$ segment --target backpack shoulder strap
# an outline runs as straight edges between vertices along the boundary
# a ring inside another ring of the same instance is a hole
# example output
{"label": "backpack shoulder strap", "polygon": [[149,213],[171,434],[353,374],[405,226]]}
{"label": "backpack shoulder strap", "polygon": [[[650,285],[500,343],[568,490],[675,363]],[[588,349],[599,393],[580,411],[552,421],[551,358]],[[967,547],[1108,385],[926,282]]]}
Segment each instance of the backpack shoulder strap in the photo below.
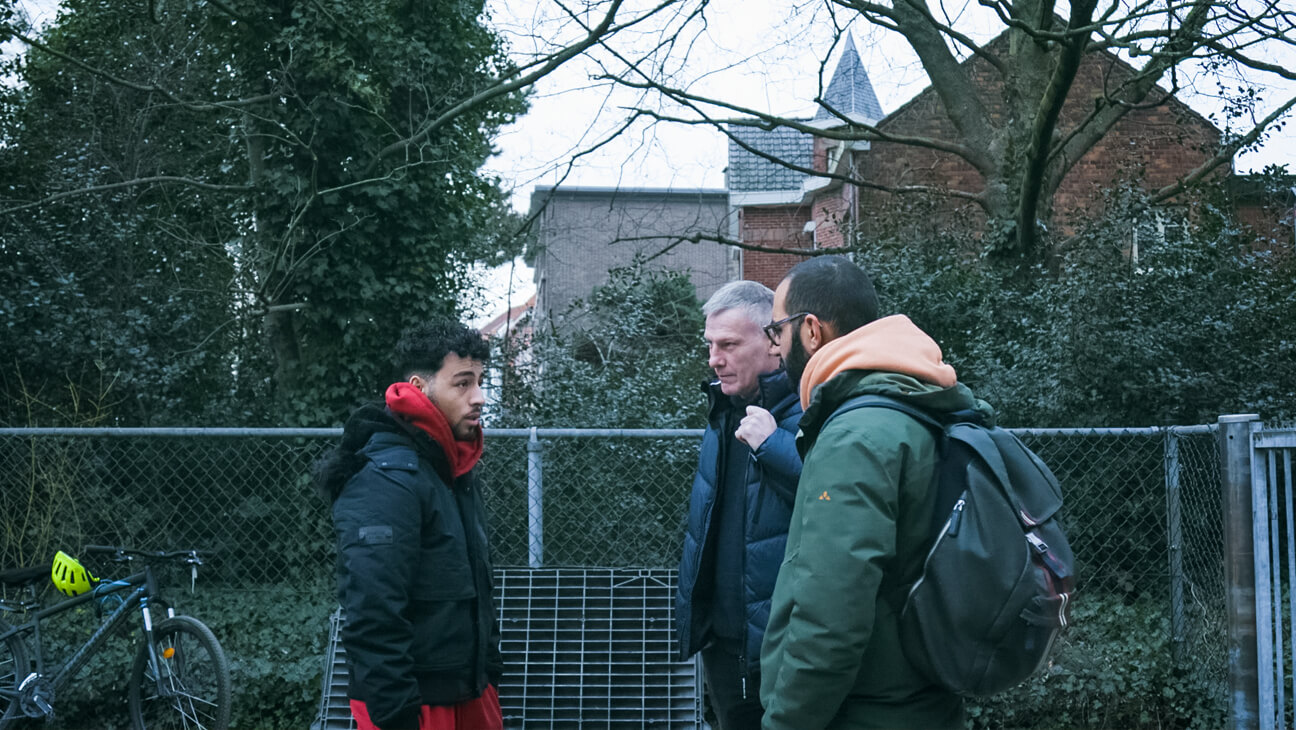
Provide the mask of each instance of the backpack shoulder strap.
{"label": "backpack shoulder strap", "polygon": [[1000,447],[988,429],[972,424],[958,424],[951,428],[951,436],[966,444],[979,456],[1002,486],[1010,483],[1007,467],[1000,451]]}
{"label": "backpack shoulder strap", "polygon": [[946,427],[925,411],[902,401],[886,396],[874,394],[855,396],[843,402],[824,422],[820,428],[821,432],[835,418],[844,413],[864,407],[873,407],[886,408],[904,413],[919,421],[943,436]]}

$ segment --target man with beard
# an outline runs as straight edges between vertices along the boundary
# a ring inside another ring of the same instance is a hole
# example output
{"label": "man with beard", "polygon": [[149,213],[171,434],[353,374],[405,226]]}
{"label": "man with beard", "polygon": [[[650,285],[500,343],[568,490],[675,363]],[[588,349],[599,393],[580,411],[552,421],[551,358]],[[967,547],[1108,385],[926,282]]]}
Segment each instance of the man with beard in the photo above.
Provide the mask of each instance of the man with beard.
{"label": "man with beard", "polygon": [[868,275],[845,257],[824,255],[795,266],[776,288],[771,322],[767,327],[797,385],[804,412],[796,445],[805,461],[797,489],[784,562],[777,577],[761,659],[765,730],[816,730],[820,728],[964,728],[964,708],[961,698],[923,678],[901,651],[897,618],[908,588],[921,574],[936,496],[933,479],[938,457],[937,435],[911,415],[883,407],[865,407],[847,411],[824,426],[840,404],[859,395],[876,394],[903,401],[940,418],[946,414],[973,409],[992,419],[990,408],[959,383],[936,343],[902,314],[879,318],[876,296]]}
{"label": "man with beard", "polygon": [[793,384],[779,365],[779,357],[762,328],[770,319],[773,293],[759,282],[739,281],[727,284],[711,296],[703,307],[709,363],[717,378],[705,389],[709,397],[708,419],[692,489],[676,598],[676,625],[681,661],[701,651],[708,694],[720,730],[758,730],[763,712],[759,696],[760,649],[775,579],[782,559],[800,463],[793,440],[802,411]]}
{"label": "man with beard", "polygon": [[503,728],[496,687],[502,669],[487,536],[481,498],[473,470],[482,453],[483,368],[490,350],[478,332],[453,321],[434,321],[405,332],[396,347],[397,381],[386,389],[385,403],[362,406],[347,421],[340,446],[321,465],[317,481],[333,502],[339,599],[346,613],[340,637],[348,659],[350,704],[358,729],[489,730]]}

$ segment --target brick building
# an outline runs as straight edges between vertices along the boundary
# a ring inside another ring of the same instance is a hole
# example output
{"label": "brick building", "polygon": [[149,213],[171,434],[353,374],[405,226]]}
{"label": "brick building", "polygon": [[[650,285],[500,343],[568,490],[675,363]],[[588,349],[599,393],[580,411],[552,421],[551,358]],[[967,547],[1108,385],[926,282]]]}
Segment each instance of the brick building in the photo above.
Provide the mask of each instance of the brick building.
{"label": "brick building", "polygon": [[[952,153],[883,141],[839,141],[784,128],[769,130],[731,124],[727,178],[740,241],[768,248],[820,248],[841,246],[852,233],[864,236],[894,233],[921,235],[962,230],[974,234],[984,226],[983,210],[973,202],[941,195],[895,194],[834,179],[832,174],[885,187],[921,185],[978,193],[986,186],[981,174]],[[1220,145],[1221,133],[1210,121],[1162,91],[1154,91],[1149,103],[1129,112],[1065,174],[1053,198],[1052,225],[1066,233],[1074,223],[1101,210],[1103,192],[1123,180],[1152,191],[1173,183],[1211,157]],[[882,112],[852,40],[848,38],[817,116],[801,123],[822,129],[846,126],[848,120],[874,125],[881,131],[940,139],[956,139],[954,128],[931,86],[888,115]],[[1104,88],[1134,71],[1113,54],[1089,56],[1080,69],[1059,121],[1061,131],[1074,128]],[[1250,224],[1259,236],[1292,241],[1291,186],[1286,197],[1243,185],[1233,199],[1239,219]],[[748,250],[742,251],[742,276],[772,286],[802,257]],[[998,75],[985,60],[975,56],[963,63],[965,70],[986,93],[981,96],[991,116],[1001,113]],[[1185,212],[1171,204],[1151,227],[1158,231]],[[1220,175],[1232,174],[1226,165]]]}
{"label": "brick building", "polygon": [[[539,219],[541,253],[535,265],[538,317],[560,317],[572,303],[606,280],[607,270],[669,248],[652,266],[688,272],[702,300],[725,282],[744,277],[773,287],[802,256],[721,246],[709,241],[678,243],[678,238],[692,235],[723,236],[767,249],[833,248],[846,244],[848,237],[900,233],[916,236],[962,230],[975,233],[985,226],[982,209],[974,203],[946,196],[895,195],[846,181],[863,180],[885,187],[920,184],[978,193],[985,183],[979,172],[951,153],[882,141],[840,141],[793,129],[730,125],[725,190],[681,189],[537,188],[532,197],[532,212],[544,208]],[[1066,173],[1053,197],[1052,226],[1068,232],[1075,221],[1100,211],[1103,192],[1124,179],[1151,191],[1173,183],[1208,159],[1218,147],[1221,134],[1208,120],[1164,92],[1154,91],[1151,102],[1129,112]],[[816,116],[796,122],[823,131],[858,122],[908,136],[953,139],[956,133],[931,86],[888,115],[884,113],[849,35]],[[1292,251],[1296,178],[1286,181],[1231,178],[1227,190],[1239,220],[1253,229],[1261,246]],[[1080,69],[1060,119],[1060,130],[1073,128],[1105,87],[1134,71],[1111,54],[1088,57]],[[982,89],[991,115],[1002,114],[997,72],[975,55],[963,67]],[[1138,235],[1160,235],[1183,222],[1184,211],[1171,203],[1157,219],[1131,232],[1130,253],[1137,257]],[[1227,165],[1219,174],[1232,177]]]}
{"label": "brick building", "polygon": [[[808,170],[847,175],[854,154],[869,150],[869,142],[840,143],[784,127],[769,130],[730,124],[726,178],[738,240],[766,248],[793,249],[841,246],[845,240],[844,224],[858,200],[856,188],[828,177],[815,177]],[[811,120],[796,120],[814,128],[827,129],[842,126],[847,120],[873,125],[883,117],[881,107],[850,36],[823,98],[825,102]],[[804,257],[762,251],[747,250],[741,251],[741,276],[774,287],[786,271]]]}
{"label": "brick building", "polygon": [[1267,176],[1255,175],[1244,175],[1231,178],[1227,187],[1230,200],[1237,210],[1239,222],[1253,232],[1257,238],[1256,247],[1291,255],[1296,249],[1296,175]]}

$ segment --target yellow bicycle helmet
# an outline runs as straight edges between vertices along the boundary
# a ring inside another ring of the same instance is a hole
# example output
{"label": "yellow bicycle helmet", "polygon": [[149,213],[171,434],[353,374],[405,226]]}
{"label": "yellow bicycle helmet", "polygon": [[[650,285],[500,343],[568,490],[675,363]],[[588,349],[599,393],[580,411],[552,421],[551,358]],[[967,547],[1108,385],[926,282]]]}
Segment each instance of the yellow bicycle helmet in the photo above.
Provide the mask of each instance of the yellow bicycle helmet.
{"label": "yellow bicycle helmet", "polygon": [[76,559],[62,551],[58,551],[53,562],[51,576],[52,582],[59,591],[65,595],[71,597],[80,595],[90,590],[93,582],[98,581]]}

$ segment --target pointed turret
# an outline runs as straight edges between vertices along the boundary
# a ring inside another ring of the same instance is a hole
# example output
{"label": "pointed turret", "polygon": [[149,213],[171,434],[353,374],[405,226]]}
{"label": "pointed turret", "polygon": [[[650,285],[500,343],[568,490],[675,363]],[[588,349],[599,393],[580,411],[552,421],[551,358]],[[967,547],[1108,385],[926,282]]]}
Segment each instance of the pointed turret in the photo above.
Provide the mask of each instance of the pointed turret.
{"label": "pointed turret", "polygon": [[822,103],[814,118],[815,126],[822,128],[843,124],[837,114],[845,116],[853,121],[872,124],[884,116],[870,81],[856,50],[852,35],[848,34],[845,46],[823,99],[838,114],[831,113]]}

